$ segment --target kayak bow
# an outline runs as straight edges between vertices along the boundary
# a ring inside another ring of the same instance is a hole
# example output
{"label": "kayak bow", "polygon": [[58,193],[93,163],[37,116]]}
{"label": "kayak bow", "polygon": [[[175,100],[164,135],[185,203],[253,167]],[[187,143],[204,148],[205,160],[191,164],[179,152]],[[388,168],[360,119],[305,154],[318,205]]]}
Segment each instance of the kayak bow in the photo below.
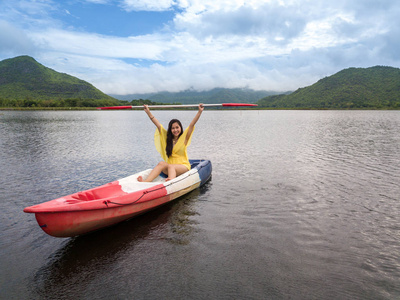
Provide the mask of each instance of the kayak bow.
{"label": "kayak bow", "polygon": [[55,237],[70,237],[83,234],[107,227],[144,213],[180,197],[205,184],[211,178],[212,166],[210,160],[189,160],[193,169],[169,181],[165,181],[165,177],[159,176],[152,182],[137,182],[138,176],[147,177],[152,169],[145,170],[136,174],[87,190],[79,192],[46,202],[24,208],[25,213],[34,213],[40,228],[48,234]]}

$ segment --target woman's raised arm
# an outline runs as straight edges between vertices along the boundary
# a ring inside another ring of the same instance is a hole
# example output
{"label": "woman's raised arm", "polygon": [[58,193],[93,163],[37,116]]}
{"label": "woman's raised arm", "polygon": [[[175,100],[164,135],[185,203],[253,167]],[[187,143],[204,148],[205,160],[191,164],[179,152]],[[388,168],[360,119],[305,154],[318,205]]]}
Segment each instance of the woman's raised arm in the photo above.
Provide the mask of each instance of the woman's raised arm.
{"label": "woman's raised arm", "polygon": [[150,111],[150,108],[149,110],[148,105],[142,105],[144,106],[144,110],[149,117],[150,119],[155,125],[158,129],[160,132],[161,124],[155,117],[154,117]]}
{"label": "woman's raised arm", "polygon": [[195,125],[199,119],[204,109],[204,107],[202,103],[200,104],[199,105],[199,109],[196,115],[189,125],[187,134],[186,136],[185,145],[187,145],[187,143],[193,131]]}

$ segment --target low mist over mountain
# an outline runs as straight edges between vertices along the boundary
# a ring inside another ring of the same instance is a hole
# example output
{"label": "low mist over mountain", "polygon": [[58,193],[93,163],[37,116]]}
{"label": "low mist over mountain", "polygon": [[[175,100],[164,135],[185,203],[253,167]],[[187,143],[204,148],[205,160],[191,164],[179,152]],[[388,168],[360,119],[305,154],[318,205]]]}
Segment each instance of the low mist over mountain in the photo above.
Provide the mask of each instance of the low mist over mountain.
{"label": "low mist over mountain", "polygon": [[254,103],[263,98],[270,95],[274,95],[278,94],[277,92],[265,91],[257,91],[249,89],[242,89],[238,88],[234,89],[220,88],[215,88],[208,91],[200,91],[188,90],[180,92],[166,92],[142,94],[133,94],[121,96],[122,95],[110,95],[116,98],[122,100],[146,99],[157,102],[170,103],[182,103],[186,104],[205,103],[238,103],[242,102],[247,103]]}

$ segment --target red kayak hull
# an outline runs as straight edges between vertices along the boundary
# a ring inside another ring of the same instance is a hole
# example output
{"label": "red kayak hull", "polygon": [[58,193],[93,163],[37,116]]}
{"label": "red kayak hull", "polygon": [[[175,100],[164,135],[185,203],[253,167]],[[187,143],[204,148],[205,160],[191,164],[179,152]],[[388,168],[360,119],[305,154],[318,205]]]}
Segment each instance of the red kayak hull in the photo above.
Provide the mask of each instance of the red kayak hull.
{"label": "red kayak hull", "polygon": [[58,212],[52,213],[36,213],[35,216],[40,227],[48,234],[55,237],[70,237],[80,235],[100,229],[116,224],[129,219],[153,209],[166,203],[172,200],[170,195],[169,195],[152,200],[128,206],[117,207],[108,209],[104,209],[84,211]]}
{"label": "red kayak hull", "polygon": [[169,202],[199,187],[210,179],[212,169],[211,162],[207,160],[191,161],[193,169],[170,181],[165,182],[165,178],[160,177],[152,183],[137,182],[137,178],[140,173],[88,190],[76,193],[36,205],[25,208],[23,212],[34,213],[39,226],[48,234],[55,237],[71,237],[84,234],[110,226],[144,213]]}

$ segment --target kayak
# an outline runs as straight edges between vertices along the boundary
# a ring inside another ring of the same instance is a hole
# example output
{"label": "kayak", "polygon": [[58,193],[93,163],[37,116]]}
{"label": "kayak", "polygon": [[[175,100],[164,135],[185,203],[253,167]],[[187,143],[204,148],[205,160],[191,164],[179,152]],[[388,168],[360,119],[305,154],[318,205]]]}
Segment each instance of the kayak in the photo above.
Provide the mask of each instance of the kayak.
{"label": "kayak", "polygon": [[212,165],[210,160],[190,160],[191,170],[167,182],[166,177],[163,173],[151,182],[138,182],[137,178],[141,175],[145,179],[152,170],[148,169],[133,175],[108,183],[104,185],[25,208],[23,212],[34,213],[39,226],[48,234],[55,237],[71,237],[84,234],[110,226],[144,213],[178,198],[203,185],[211,178]]}

